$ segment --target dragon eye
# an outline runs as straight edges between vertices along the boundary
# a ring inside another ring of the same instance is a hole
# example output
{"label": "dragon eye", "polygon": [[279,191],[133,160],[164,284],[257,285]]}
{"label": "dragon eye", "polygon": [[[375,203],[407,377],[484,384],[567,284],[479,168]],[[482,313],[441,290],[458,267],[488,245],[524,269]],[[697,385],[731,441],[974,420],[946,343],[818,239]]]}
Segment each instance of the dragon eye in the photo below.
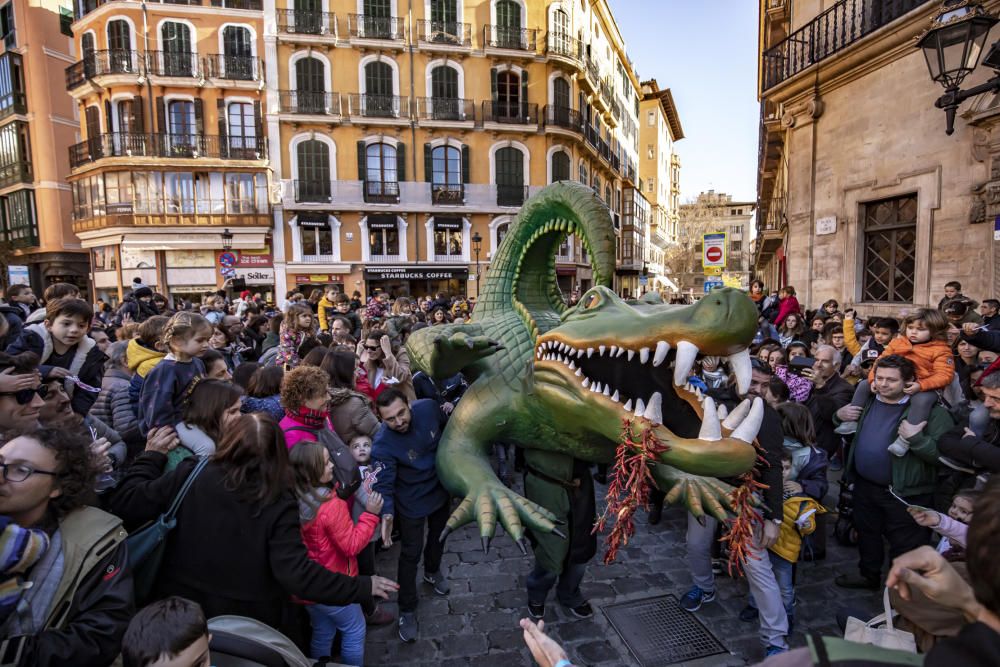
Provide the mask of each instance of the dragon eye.
{"label": "dragon eye", "polygon": [[596,293],[590,293],[585,295],[582,301],[582,307],[585,309],[590,309],[598,306],[600,302],[600,296]]}

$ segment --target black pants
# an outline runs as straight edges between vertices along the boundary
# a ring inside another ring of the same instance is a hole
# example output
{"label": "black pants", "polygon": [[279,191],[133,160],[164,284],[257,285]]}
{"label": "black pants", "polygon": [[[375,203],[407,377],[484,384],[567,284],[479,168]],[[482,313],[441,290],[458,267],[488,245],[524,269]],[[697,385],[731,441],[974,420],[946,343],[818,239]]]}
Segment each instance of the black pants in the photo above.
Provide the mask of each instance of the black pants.
{"label": "black pants", "polygon": [[[883,537],[889,541],[889,555],[891,559],[916,548],[930,543],[931,531],[917,524],[906,510],[906,506],[889,493],[888,488],[857,477],[854,488],[854,506],[852,516],[859,535],[859,568],[861,575],[873,580],[879,580],[885,555]],[[920,494],[906,498],[912,504],[930,507],[933,501],[933,494]]]}
{"label": "black pants", "polygon": [[[369,542],[365,548],[357,555],[358,567],[358,573],[363,576],[371,576],[376,574],[375,569],[376,542]],[[377,609],[377,604],[373,598],[360,603],[366,616],[370,616]]]}
{"label": "black pants", "polygon": [[[429,516],[418,519],[414,519],[399,515],[394,520],[398,526],[400,534],[401,548],[399,556],[397,580],[400,587],[398,596],[400,612],[411,612],[416,610],[418,604],[417,585],[417,570],[423,552],[424,569],[425,573],[435,573],[439,571],[444,546],[439,539],[450,514],[450,503],[446,502]],[[424,529],[425,522],[428,528],[425,540]]]}

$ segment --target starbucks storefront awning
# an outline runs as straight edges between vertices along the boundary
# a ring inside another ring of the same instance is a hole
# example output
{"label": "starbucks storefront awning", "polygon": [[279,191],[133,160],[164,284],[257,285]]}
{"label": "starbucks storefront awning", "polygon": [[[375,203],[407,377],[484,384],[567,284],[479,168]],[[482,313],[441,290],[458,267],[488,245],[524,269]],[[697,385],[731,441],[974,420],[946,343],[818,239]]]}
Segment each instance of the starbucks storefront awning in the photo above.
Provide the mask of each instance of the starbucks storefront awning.
{"label": "starbucks storefront awning", "polygon": [[453,279],[468,280],[469,271],[468,267],[428,266],[382,266],[375,267],[369,266],[364,269],[364,279],[369,280],[449,280]]}

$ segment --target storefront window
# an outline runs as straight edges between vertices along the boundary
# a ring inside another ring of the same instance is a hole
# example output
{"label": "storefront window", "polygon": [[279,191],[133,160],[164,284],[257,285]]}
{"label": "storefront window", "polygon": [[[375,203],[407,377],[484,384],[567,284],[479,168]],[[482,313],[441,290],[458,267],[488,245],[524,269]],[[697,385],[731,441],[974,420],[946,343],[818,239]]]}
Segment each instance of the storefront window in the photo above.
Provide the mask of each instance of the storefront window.
{"label": "storefront window", "polygon": [[304,256],[333,256],[333,234],[331,229],[328,225],[321,227],[303,227],[301,231],[302,245],[302,251]]}
{"label": "storefront window", "polygon": [[437,257],[448,257],[461,258],[462,254],[463,236],[462,230],[463,222],[461,218],[450,218],[436,217],[434,223],[434,252]]}
{"label": "storefront window", "polygon": [[390,256],[399,254],[399,237],[396,216],[388,215],[368,216],[370,254],[374,256]]}

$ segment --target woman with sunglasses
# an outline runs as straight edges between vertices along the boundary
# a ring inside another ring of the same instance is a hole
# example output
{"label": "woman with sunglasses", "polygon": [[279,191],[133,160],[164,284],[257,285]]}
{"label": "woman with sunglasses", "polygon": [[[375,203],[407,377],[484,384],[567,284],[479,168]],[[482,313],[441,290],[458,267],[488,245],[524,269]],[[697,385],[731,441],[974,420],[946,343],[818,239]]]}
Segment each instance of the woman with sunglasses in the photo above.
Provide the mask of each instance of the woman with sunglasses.
{"label": "woman with sunglasses", "polygon": [[[386,330],[373,327],[366,336],[360,349],[360,361],[365,373],[365,377],[369,388],[366,392],[373,401],[377,399],[378,395],[391,385],[404,393],[410,401],[416,399],[413,385],[409,358],[405,348],[393,344]],[[363,385],[359,384],[358,389],[362,390]]]}

